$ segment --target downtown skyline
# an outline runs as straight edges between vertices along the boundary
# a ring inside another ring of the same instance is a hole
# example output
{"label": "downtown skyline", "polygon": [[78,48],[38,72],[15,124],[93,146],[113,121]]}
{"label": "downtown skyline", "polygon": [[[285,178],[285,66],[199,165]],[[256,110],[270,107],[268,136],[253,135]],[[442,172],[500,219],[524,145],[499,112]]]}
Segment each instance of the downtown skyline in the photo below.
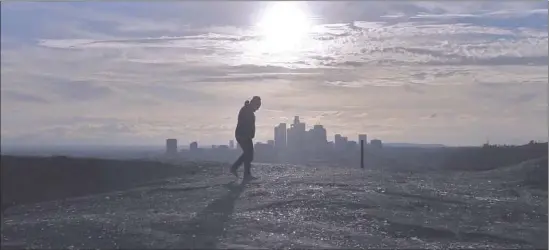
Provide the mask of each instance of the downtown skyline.
{"label": "downtown skyline", "polygon": [[[366,139],[364,144],[369,144],[371,140],[381,140],[380,138],[370,137],[365,133],[357,133],[355,138],[351,136],[335,132],[334,132],[332,137],[328,136],[328,130],[321,124],[307,125],[306,121],[301,120],[299,116],[294,116],[293,123],[288,123],[282,122],[273,127],[274,131],[270,138],[263,140],[254,140],[254,144],[268,144],[272,143],[277,148],[283,150],[290,150],[296,145],[292,145],[296,137],[302,136],[303,143],[311,143],[309,138],[304,138],[307,136],[312,136],[313,143],[318,143],[327,144],[331,143],[335,144],[338,139],[342,139],[346,142],[355,142],[360,143],[360,138]],[[190,141],[187,143],[178,140],[178,147],[185,148],[189,148],[189,144],[193,143],[197,143],[199,148],[210,148],[213,146],[226,146],[229,148],[233,149],[238,147],[237,143],[234,139],[228,139],[225,143],[215,144],[207,144],[203,145],[198,141]],[[304,133],[303,135],[293,134],[291,130],[298,130],[298,133]],[[280,129],[281,127],[283,132],[282,139],[280,136]],[[176,139],[178,138],[172,137],[172,139],[166,139],[169,140]],[[302,127],[300,132],[297,127]]]}

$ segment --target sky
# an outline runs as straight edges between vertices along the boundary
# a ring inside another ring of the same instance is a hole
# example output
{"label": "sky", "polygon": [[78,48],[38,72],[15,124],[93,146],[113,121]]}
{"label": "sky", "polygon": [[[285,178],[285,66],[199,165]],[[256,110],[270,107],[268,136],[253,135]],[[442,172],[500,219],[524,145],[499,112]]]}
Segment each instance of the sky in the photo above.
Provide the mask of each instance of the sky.
{"label": "sky", "polygon": [[163,145],[166,138],[176,138],[182,146],[196,140],[201,144],[227,144],[233,138],[237,114],[244,102],[256,94],[262,97],[263,106],[256,113],[256,139],[262,141],[273,139],[273,127],[282,122],[291,123],[295,115],[299,115],[309,128],[316,124],[324,124],[330,141],[337,132],[355,141],[360,132],[387,142],[438,143],[449,145],[479,145],[487,141],[500,144],[521,144],[533,140],[547,141],[548,45],[548,1],[442,1],[260,2],[210,1],[128,2],[87,1],[80,2],[1,2],[1,145],[63,145],[82,144],[143,145]]}

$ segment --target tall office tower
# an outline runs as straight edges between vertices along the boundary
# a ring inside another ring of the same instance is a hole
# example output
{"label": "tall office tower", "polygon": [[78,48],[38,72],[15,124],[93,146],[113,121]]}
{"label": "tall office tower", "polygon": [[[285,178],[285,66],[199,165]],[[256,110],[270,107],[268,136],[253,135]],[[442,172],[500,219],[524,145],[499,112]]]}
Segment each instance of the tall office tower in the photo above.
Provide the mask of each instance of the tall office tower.
{"label": "tall office tower", "polygon": [[310,135],[309,142],[311,145],[312,149],[316,151],[323,150],[327,147],[327,133],[325,128],[321,125],[314,125],[313,129],[311,130],[310,131]]}
{"label": "tall office tower", "polygon": [[280,123],[279,125],[274,128],[274,133],[275,147],[280,150],[285,149],[287,145],[287,130],[286,123]]}
{"label": "tall office tower", "polygon": [[167,139],[166,142],[166,153],[171,155],[175,155],[177,152],[177,139]]}
{"label": "tall office tower", "polygon": [[294,137],[293,132],[291,124],[289,129],[288,127],[286,131],[287,138],[286,143],[286,148],[289,149],[293,149],[294,141],[295,140]]}
{"label": "tall office tower", "polygon": [[294,126],[299,132],[300,133],[304,134],[306,129],[306,124],[302,122],[300,122],[299,116],[295,116],[294,118],[294,122],[293,124]]}
{"label": "tall office tower", "polygon": [[345,143],[341,134],[335,134],[334,139],[334,149],[337,150],[343,150],[345,147]]}
{"label": "tall office tower", "polygon": [[327,143],[327,132],[325,128],[321,125],[315,125],[313,129],[314,137],[315,138],[315,142],[319,144],[323,144],[323,145]]}
{"label": "tall office tower", "polygon": [[295,116],[293,124],[290,125],[290,128],[288,134],[288,147],[293,149],[294,151],[298,151],[302,149],[304,145],[306,137],[306,124],[301,122],[300,123],[299,116]]}
{"label": "tall office tower", "polygon": [[309,129],[305,134],[304,144],[306,148],[311,148],[315,145],[315,141],[314,131],[313,129]]}

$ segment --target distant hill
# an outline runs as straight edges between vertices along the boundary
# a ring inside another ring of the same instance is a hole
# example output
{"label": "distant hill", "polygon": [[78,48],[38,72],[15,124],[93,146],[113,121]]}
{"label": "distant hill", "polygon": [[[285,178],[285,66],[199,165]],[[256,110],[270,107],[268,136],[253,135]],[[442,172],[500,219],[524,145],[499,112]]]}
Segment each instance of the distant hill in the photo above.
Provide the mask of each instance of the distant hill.
{"label": "distant hill", "polygon": [[67,198],[125,189],[138,186],[148,182],[181,175],[194,175],[198,168],[198,164],[190,163],[183,166],[151,161],[131,160],[118,160],[83,158],[71,158],[62,156],[54,157],[35,157],[1,156],[1,196],[2,211],[7,207],[20,204]]}
{"label": "distant hill", "polygon": [[484,170],[488,170],[515,165],[525,161],[536,159],[547,159],[548,151],[548,142],[542,143],[531,142],[527,144],[518,146],[498,145],[489,145],[487,144],[482,147],[447,148],[446,155],[443,164],[444,168],[458,170],[475,171]]}
{"label": "distant hill", "polygon": [[406,147],[425,148],[439,148],[446,147],[445,145],[441,144],[425,144],[407,143],[384,143],[383,146],[386,147]]}

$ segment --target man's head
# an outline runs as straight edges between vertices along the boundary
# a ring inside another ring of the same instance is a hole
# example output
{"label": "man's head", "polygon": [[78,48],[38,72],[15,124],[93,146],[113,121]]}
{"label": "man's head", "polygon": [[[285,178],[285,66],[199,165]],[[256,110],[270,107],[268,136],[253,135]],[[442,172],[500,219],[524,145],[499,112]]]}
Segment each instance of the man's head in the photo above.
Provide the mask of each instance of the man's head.
{"label": "man's head", "polygon": [[253,109],[254,111],[258,110],[261,106],[261,98],[258,96],[254,96],[251,100],[249,104]]}

